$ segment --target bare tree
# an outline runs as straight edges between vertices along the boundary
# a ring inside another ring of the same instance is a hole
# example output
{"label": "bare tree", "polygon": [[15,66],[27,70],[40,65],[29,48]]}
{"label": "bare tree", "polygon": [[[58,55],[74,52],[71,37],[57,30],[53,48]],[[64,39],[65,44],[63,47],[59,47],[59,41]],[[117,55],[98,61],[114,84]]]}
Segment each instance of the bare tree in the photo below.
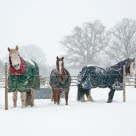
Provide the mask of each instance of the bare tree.
{"label": "bare tree", "polygon": [[98,56],[107,45],[109,40],[109,38],[106,32],[105,27],[100,21],[97,20],[93,22],[86,23],[81,27],[75,27],[71,34],[64,37],[64,38],[61,42],[61,43],[64,48],[66,52],[66,55],[65,55],[68,65],[73,66],[74,68],[78,67],[82,67],[91,64],[95,64],[99,62],[98,57]]}
{"label": "bare tree", "polygon": [[126,59],[130,57],[135,57],[136,55],[136,20],[128,19],[122,19],[122,21],[121,21],[117,24],[115,26],[110,32],[111,36],[111,40],[110,44],[109,49],[107,52],[108,56],[113,60],[116,62],[120,61],[124,59]]}
{"label": "bare tree", "polygon": [[21,56],[26,59],[30,60],[34,60],[38,65],[40,70],[40,75],[45,76],[47,76],[47,70],[46,57],[41,48],[35,45],[26,45],[28,46],[23,46],[19,47],[19,51]]}
{"label": "bare tree", "polygon": [[24,58],[29,59],[27,60],[32,60],[36,61],[39,65],[45,65],[46,63],[46,59],[45,55],[41,49],[41,48],[35,45],[26,45],[28,46],[23,46],[19,47],[19,51],[21,56]]}

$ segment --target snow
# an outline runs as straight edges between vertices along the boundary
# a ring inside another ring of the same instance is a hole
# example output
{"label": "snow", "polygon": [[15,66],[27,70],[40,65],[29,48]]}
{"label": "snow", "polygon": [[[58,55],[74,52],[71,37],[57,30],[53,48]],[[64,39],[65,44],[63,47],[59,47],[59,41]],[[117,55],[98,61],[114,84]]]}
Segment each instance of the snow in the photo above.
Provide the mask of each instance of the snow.
{"label": "snow", "polygon": [[24,60],[34,66],[35,66],[34,62],[32,60],[24,59]]}
{"label": "snow", "polygon": [[7,111],[4,110],[4,90],[0,90],[0,135],[3,136],[136,136],[136,89],[134,88],[127,87],[127,102],[125,103],[122,102],[122,91],[116,91],[113,103],[106,103],[107,98],[109,89],[99,89],[101,88],[92,89],[92,95],[95,102],[84,102],[86,103],[77,102],[76,99],[77,87],[72,87],[70,92],[69,101],[69,105],[66,107],[64,99],[61,99],[61,103],[59,106],[54,104],[48,100],[35,100],[35,107],[21,108],[20,97],[18,99],[18,107],[13,109],[12,104],[12,93],[9,94],[9,110]]}
{"label": "snow", "polygon": [[96,67],[95,72],[98,73],[104,73],[104,70],[102,68]]}

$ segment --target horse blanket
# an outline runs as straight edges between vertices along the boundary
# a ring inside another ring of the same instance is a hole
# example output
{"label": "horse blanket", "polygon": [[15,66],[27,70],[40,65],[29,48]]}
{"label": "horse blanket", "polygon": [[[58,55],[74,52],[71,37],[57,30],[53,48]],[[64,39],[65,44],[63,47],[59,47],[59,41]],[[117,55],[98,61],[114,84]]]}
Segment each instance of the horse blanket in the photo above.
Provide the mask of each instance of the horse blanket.
{"label": "horse blanket", "polygon": [[29,92],[31,88],[34,89],[38,89],[40,88],[40,84],[39,69],[37,64],[33,61],[30,62],[22,60],[24,61],[24,68],[22,68],[26,70],[22,70],[23,72],[22,74],[13,72],[12,68],[9,69],[8,84],[9,92],[13,92],[17,90],[20,92]]}
{"label": "horse blanket", "polygon": [[123,75],[115,69],[110,67],[105,69],[103,68],[102,68],[95,66],[91,66],[87,67],[87,66],[83,68],[82,69],[78,76],[78,85],[81,85],[82,88],[86,90],[93,88],[100,87],[98,88],[103,88],[107,87],[112,88],[116,90],[122,90],[123,84]]}
{"label": "horse blanket", "polygon": [[66,74],[66,77],[64,81],[62,82],[58,73],[56,69],[53,69],[50,76],[50,83],[49,83],[51,87],[55,90],[58,90],[62,89],[64,91],[69,91],[70,86],[71,82],[71,77],[68,71],[65,69],[64,70]]}

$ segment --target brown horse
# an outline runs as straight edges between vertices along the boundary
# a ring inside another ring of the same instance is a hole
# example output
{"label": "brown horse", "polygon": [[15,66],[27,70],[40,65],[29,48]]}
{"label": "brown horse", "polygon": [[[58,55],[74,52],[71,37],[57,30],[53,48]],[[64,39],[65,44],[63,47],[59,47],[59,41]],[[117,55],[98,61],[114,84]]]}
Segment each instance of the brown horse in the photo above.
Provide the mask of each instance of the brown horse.
{"label": "brown horse", "polygon": [[65,95],[66,105],[68,105],[68,98],[69,90],[71,82],[71,77],[69,73],[64,67],[64,57],[60,58],[57,55],[56,62],[56,69],[53,69],[50,75],[50,85],[52,88],[52,94],[51,98],[52,102],[54,99],[54,103],[60,104],[60,97],[62,92],[65,91]]}

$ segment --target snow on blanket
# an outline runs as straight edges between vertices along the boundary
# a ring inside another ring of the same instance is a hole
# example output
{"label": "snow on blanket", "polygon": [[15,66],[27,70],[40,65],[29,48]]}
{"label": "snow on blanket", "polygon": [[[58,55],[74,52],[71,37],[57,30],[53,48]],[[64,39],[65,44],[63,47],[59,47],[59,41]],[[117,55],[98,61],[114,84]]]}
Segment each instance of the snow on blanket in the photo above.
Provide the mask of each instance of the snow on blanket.
{"label": "snow on blanket", "polygon": [[0,92],[0,135],[3,136],[136,136],[136,89],[132,88],[127,88],[127,102],[125,103],[122,102],[122,91],[116,91],[113,103],[105,103],[107,99],[108,95],[109,89],[92,89],[92,95],[96,102],[84,102],[86,103],[77,102],[76,99],[77,87],[72,87],[70,92],[69,105],[66,107],[64,99],[61,99],[61,103],[59,106],[54,104],[48,100],[35,100],[35,107],[28,107],[23,109],[21,108],[20,97],[18,99],[18,107],[13,109],[12,104],[12,93],[9,94],[9,110],[7,111],[4,110],[4,92],[2,89]]}

